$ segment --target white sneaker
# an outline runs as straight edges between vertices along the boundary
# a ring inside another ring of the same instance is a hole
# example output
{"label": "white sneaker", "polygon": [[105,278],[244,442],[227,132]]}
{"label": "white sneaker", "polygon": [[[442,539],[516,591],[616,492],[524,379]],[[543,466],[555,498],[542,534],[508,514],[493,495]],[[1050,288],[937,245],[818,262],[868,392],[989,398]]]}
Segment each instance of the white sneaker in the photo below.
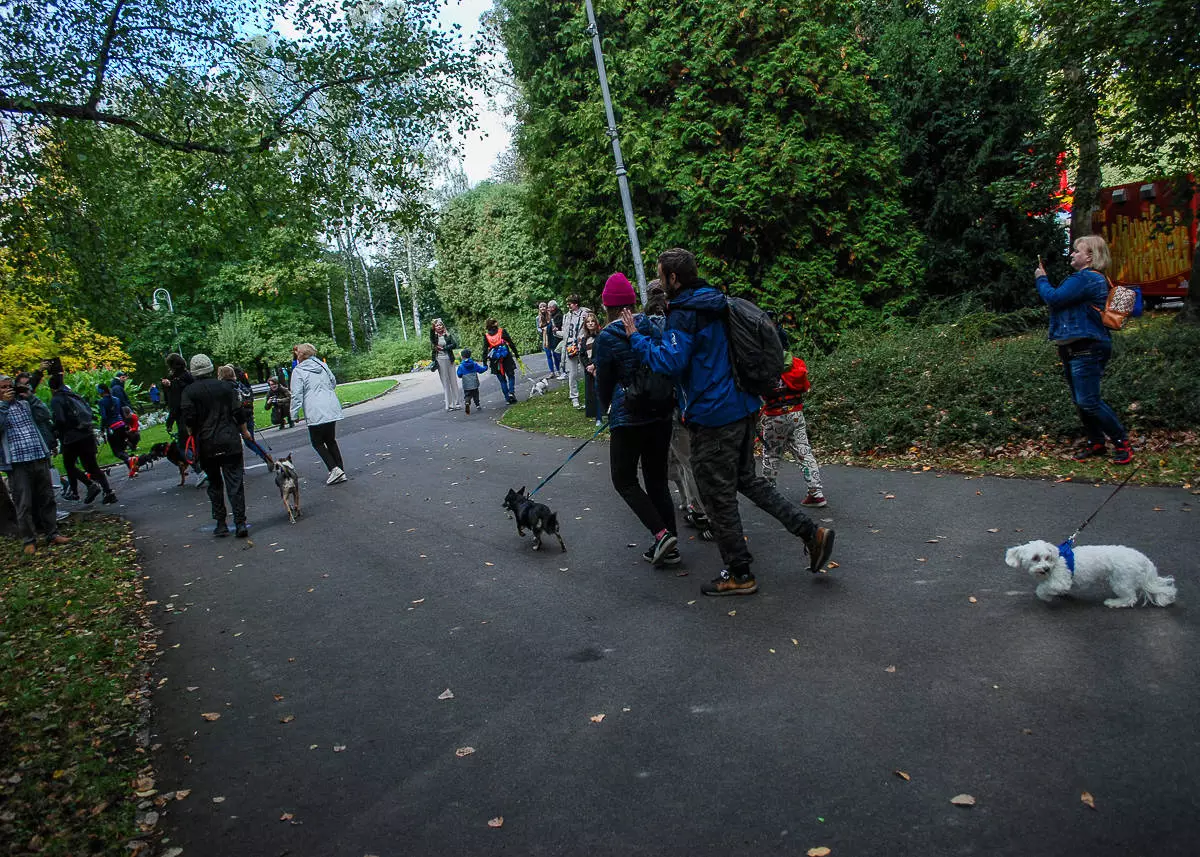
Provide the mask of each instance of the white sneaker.
{"label": "white sneaker", "polygon": [[340,484],[348,481],[348,476],[342,471],[336,480],[335,480],[333,484]]}
{"label": "white sneaker", "polygon": [[345,475],[343,471],[340,467],[335,466],[329,473],[326,483],[328,485],[333,484],[345,478]]}

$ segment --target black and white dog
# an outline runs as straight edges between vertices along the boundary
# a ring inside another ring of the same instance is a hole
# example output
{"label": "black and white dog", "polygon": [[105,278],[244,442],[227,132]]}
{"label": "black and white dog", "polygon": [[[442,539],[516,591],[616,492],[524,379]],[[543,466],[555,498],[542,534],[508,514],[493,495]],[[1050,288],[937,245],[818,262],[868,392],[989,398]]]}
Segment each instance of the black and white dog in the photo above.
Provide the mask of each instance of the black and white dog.
{"label": "black and white dog", "polygon": [[300,487],[298,473],[292,461],[292,457],[290,453],[285,457],[275,459],[273,467],[275,482],[280,492],[281,499],[287,511],[290,523],[295,523],[301,513],[300,500]]}
{"label": "black and white dog", "polygon": [[546,505],[532,500],[525,496],[525,486],[518,490],[509,490],[502,505],[515,517],[518,536],[524,537],[526,528],[533,532],[535,539],[534,550],[540,550],[542,546],[541,536],[542,532],[554,534],[564,552],[566,548],[559,532],[557,515]]}

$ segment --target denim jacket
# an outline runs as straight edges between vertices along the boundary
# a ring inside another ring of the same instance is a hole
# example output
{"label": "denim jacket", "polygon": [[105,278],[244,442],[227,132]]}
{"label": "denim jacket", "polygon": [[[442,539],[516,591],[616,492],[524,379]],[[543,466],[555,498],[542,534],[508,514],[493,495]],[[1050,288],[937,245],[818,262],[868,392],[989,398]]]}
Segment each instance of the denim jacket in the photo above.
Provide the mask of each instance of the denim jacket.
{"label": "denim jacket", "polygon": [[1048,339],[1060,344],[1081,339],[1091,339],[1107,342],[1112,341],[1108,329],[1104,327],[1097,307],[1103,308],[1107,300],[1109,288],[1105,276],[1091,268],[1071,273],[1058,287],[1052,287],[1046,277],[1038,277],[1036,282],[1039,294],[1050,310]]}

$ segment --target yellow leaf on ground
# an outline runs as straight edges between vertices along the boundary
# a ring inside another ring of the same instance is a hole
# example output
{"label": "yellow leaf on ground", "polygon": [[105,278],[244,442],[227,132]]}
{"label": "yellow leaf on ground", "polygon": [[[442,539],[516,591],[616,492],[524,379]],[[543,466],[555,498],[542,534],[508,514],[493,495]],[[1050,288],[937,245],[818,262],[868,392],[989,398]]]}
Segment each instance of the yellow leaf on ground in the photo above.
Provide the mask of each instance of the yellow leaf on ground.
{"label": "yellow leaf on ground", "polygon": [[181,790],[177,790],[174,794],[174,798],[177,800],[182,800],[191,794],[191,789],[183,789]]}
{"label": "yellow leaf on ground", "polygon": [[830,560],[826,567],[831,569],[840,567],[840,564],[835,561]]}
{"label": "yellow leaf on ground", "polygon": [[831,849],[825,846],[820,846],[809,849],[806,853],[809,857],[826,857],[831,854]]}
{"label": "yellow leaf on ground", "polygon": [[606,715],[603,713],[592,715],[590,718],[591,722],[600,723],[604,720]]}
{"label": "yellow leaf on ground", "polygon": [[455,753],[457,757],[462,758],[475,753],[475,748],[468,746],[456,748]]}
{"label": "yellow leaf on ground", "polygon": [[209,721],[215,721],[219,719],[221,715],[215,712],[208,712],[206,713],[202,713],[201,716],[204,720]]}
{"label": "yellow leaf on ground", "polygon": [[978,599],[974,596],[969,596],[968,601],[973,604],[977,603]]}
{"label": "yellow leaf on ground", "polygon": [[1094,810],[1096,809],[1094,797],[1088,792],[1084,791],[1081,795],[1081,802],[1088,806],[1090,808]]}
{"label": "yellow leaf on ground", "polygon": [[898,777],[906,781],[911,781],[911,776],[907,772],[900,770],[895,770],[893,773]]}

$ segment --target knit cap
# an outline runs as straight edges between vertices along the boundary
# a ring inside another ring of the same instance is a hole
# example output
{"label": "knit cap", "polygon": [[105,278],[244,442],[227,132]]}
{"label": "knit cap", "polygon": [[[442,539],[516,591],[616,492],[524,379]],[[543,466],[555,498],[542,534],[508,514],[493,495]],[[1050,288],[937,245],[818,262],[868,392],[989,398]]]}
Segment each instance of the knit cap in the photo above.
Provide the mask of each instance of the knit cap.
{"label": "knit cap", "polygon": [[213,374],[214,368],[211,358],[200,352],[192,357],[189,364],[189,370],[193,376],[207,376]]}
{"label": "knit cap", "polygon": [[631,306],[637,304],[637,295],[627,276],[620,272],[615,272],[607,279],[602,294],[602,304],[605,308]]}

